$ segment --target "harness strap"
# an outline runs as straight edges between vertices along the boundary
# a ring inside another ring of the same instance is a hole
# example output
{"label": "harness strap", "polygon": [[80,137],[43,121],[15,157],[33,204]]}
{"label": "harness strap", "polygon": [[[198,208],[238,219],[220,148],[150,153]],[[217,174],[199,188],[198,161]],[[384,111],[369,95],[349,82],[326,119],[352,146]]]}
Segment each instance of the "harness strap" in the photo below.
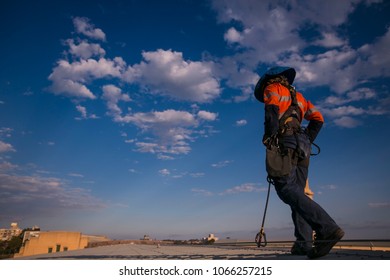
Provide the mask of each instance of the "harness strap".
{"label": "harness strap", "polygon": [[291,98],[291,103],[289,107],[282,116],[279,121],[279,130],[280,134],[283,134],[289,131],[294,132],[295,132],[300,129],[300,126],[302,119],[301,120],[300,108],[297,101],[296,92],[295,88],[289,85],[282,85],[284,86],[289,90]]}

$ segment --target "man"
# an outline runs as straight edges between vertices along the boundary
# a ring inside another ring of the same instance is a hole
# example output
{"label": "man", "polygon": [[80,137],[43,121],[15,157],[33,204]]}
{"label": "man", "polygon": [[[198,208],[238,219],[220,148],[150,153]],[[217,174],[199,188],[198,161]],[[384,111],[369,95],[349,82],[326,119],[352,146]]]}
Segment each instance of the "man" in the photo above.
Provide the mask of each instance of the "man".
{"label": "man", "polygon": [[[323,115],[292,86],[296,74],[295,69],[288,67],[273,67],[268,70],[257,83],[254,94],[257,99],[265,104],[265,115],[263,143],[267,148],[267,169],[268,175],[273,182],[277,193],[280,199],[291,207],[293,221],[295,229],[294,233],[296,240],[291,250],[291,254],[306,255],[310,258],[324,257],[344,235],[343,231],[320,205],[305,195],[305,189],[308,173],[311,143],[315,140],[324,122]],[[309,123],[306,129],[301,128],[302,119],[306,119]],[[317,235],[313,245],[312,238],[313,229]],[[277,153],[270,153],[268,159],[268,152],[276,149]],[[271,158],[272,155],[279,158]]]}

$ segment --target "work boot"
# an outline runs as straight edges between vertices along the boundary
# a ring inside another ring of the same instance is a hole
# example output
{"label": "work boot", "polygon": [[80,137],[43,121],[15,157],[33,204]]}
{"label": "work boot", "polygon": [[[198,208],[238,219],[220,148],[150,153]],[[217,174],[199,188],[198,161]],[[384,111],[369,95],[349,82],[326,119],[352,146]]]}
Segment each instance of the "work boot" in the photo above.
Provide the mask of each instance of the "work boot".
{"label": "work boot", "polygon": [[294,255],[307,255],[310,250],[311,249],[307,249],[300,245],[296,243],[295,242],[291,249],[291,254]]}
{"label": "work boot", "polygon": [[336,243],[341,240],[344,235],[344,231],[340,228],[338,228],[330,234],[329,234],[325,236],[317,236],[319,240],[314,242],[314,246],[312,250],[310,250],[307,255],[309,259],[313,259],[321,257],[327,255]]}

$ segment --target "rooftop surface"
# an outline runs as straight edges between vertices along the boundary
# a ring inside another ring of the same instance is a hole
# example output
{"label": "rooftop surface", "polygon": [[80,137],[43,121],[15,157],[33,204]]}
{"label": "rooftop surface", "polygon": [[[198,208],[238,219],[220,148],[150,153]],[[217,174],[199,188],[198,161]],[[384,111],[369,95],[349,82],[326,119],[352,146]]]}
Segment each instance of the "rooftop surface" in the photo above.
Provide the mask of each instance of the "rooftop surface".
{"label": "rooftop surface", "polygon": [[[254,260],[258,259],[265,260],[307,260],[307,256],[297,256],[291,255],[288,247],[268,246],[264,248],[250,247],[247,246],[211,245],[204,246],[200,245],[156,245],[134,244],[120,244],[62,252],[16,258],[25,260],[36,259],[46,260],[50,259],[67,260],[65,259],[75,260],[123,259],[130,260],[158,260],[162,259],[171,260],[202,260],[206,259],[215,260]],[[334,248],[329,254],[321,259],[334,260],[390,260],[390,251],[376,250],[340,249]]]}

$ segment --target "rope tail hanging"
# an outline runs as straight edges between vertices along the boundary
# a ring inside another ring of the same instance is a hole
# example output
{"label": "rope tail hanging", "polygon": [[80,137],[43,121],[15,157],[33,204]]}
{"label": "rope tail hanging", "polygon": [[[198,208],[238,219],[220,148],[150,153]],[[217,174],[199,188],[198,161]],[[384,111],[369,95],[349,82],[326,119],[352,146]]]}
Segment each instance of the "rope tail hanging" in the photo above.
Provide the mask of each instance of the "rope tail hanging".
{"label": "rope tail hanging", "polygon": [[269,183],[265,207],[263,216],[261,228],[259,232],[256,236],[255,239],[255,241],[257,245],[257,247],[266,247],[267,245],[267,243],[266,234],[264,230],[264,226],[266,215],[267,210],[268,206],[269,198],[271,186],[273,183],[272,179],[269,177],[267,177],[267,182]]}
{"label": "rope tail hanging", "polygon": [[318,145],[313,142],[314,143],[310,143],[317,148],[317,153],[312,153],[309,155],[314,156],[315,156],[320,154],[321,150],[319,146],[320,145]]}

